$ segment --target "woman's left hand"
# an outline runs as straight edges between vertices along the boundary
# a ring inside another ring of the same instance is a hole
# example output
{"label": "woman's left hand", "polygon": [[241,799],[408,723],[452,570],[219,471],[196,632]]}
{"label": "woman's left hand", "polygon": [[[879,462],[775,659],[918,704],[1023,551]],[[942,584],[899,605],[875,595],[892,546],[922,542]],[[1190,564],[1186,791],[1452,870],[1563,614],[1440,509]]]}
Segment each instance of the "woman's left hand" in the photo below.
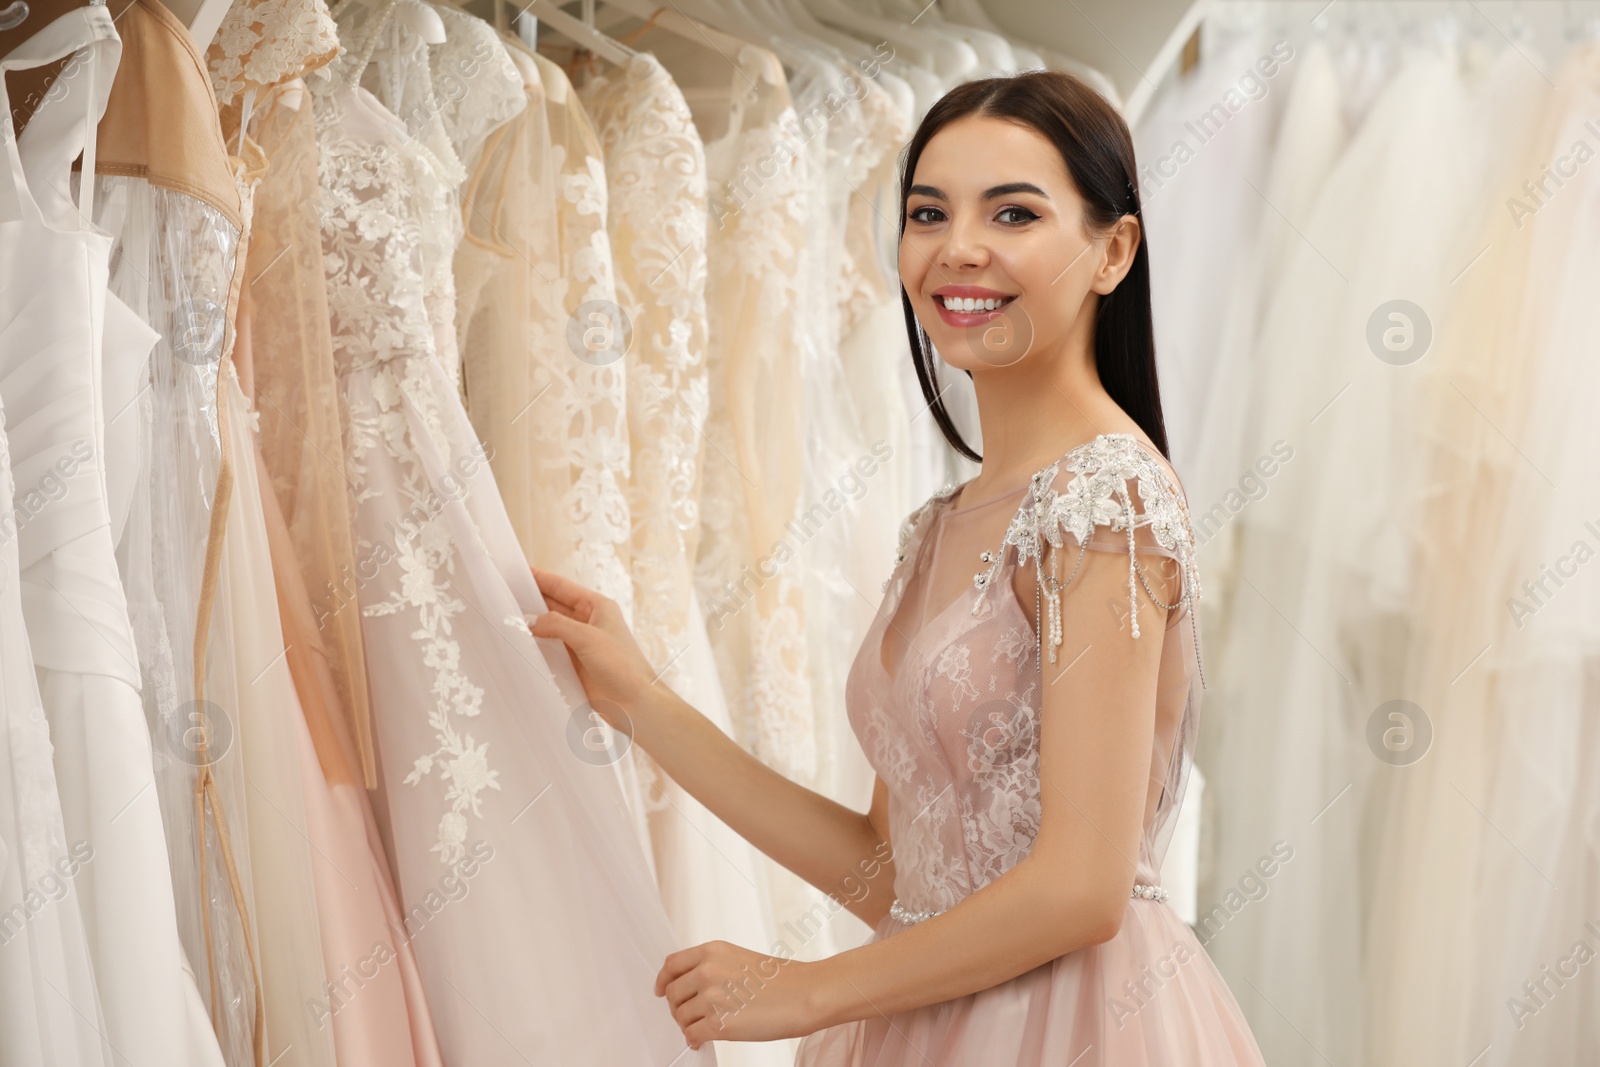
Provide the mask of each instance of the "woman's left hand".
{"label": "woman's left hand", "polygon": [[668,999],[672,1013],[692,1048],[698,1048],[708,1040],[766,1040],[802,1036],[817,1029],[812,996],[813,966],[803,961],[766,955],[722,941],[711,941],[668,955],[656,980],[655,993]]}

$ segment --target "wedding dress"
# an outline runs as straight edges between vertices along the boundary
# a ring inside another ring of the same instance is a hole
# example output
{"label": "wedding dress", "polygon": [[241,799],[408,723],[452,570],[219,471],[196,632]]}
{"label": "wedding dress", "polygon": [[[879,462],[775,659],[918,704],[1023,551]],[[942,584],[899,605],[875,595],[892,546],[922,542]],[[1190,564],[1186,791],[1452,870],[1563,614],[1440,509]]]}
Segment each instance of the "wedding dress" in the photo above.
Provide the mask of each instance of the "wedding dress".
{"label": "wedding dress", "polygon": [[[1109,433],[1071,450],[1019,489],[957,507],[961,494],[947,489],[914,512],[902,528],[897,561],[880,609],[850,673],[849,712],[854,730],[888,789],[897,900],[872,934],[878,942],[942,912],[1006,873],[1028,854],[1039,829],[1040,655],[1058,655],[1055,640],[1040,641],[1019,594],[1036,580],[1025,567],[1047,540],[1101,553],[1166,558],[1181,568],[1182,594],[1167,616],[1156,690],[1154,741],[1134,892],[1117,936],[1077,950],[991,988],[955,1000],[828,1028],[804,1039],[796,1067],[885,1067],[933,1062],[1124,1067],[1259,1065],[1263,1060],[1233,998],[1190,929],[1154,890],[1189,770],[1201,687],[1193,605],[1199,591],[1191,531],[1181,491],[1155,453],[1129,435]],[[1037,632],[1052,634],[1059,619],[1074,644],[1133,640],[1121,614],[1079,607],[1063,597],[1038,623]]]}
{"label": "wedding dress", "polygon": [[[275,716],[293,751],[273,753],[281,767],[298,771],[275,782],[260,775],[251,819],[275,822],[296,833],[314,857],[305,869],[317,907],[310,924],[273,932],[316,963],[314,975],[300,983],[291,1002],[268,1014],[268,1053],[353,1065],[439,1067],[440,1059],[410,944],[398,936],[405,928],[368,800],[353,772],[354,754],[343,719],[335,713],[338,693],[300,576],[299,565],[261,456],[246,390],[253,390],[253,300],[247,295],[241,303],[235,358],[224,368],[224,395],[234,484],[223,573],[239,586],[230,590],[235,616],[236,656],[254,691],[241,703],[259,717]],[[265,930],[283,901],[270,901],[258,890],[258,924]],[[265,945],[263,965],[275,959],[274,947]]]}
{"label": "wedding dress", "polygon": [[[1229,350],[1222,342],[1229,311],[1243,293],[1239,281],[1260,228],[1274,212],[1265,198],[1265,176],[1287,85],[1304,60],[1304,51],[1281,47],[1276,51],[1265,27],[1229,34],[1207,20],[1201,51],[1209,58],[1174,92],[1165,95],[1140,123],[1136,141],[1142,216],[1148,226],[1154,327],[1164,416],[1173,463],[1196,492],[1197,515],[1215,503],[1195,481],[1197,441],[1211,409],[1204,407],[1219,363]],[[1249,95],[1239,87],[1246,72],[1256,75],[1252,90]],[[1256,64],[1264,58],[1277,73],[1264,78]],[[1209,269],[1195,270],[1201,260]]]}
{"label": "wedding dress", "polygon": [[1586,140],[1600,76],[1600,54],[1591,43],[1568,58],[1550,88],[1509,48],[1484,95],[1481,121],[1498,128],[1499,178],[1486,192],[1495,208],[1477,243],[1485,250],[1459,282],[1459,310],[1442,333],[1418,415],[1429,493],[1415,544],[1417,645],[1406,692],[1437,724],[1428,758],[1383,782],[1385,808],[1396,813],[1380,827],[1374,898],[1391,902],[1373,915],[1367,930],[1369,1063],[1432,1065],[1477,1058],[1485,1064],[1586,1062],[1597,1052],[1582,1020],[1593,1004],[1548,982],[1541,971],[1593,936],[1584,926],[1595,889],[1584,855],[1595,802],[1574,762],[1592,749],[1593,704],[1580,677],[1593,663],[1592,592],[1547,569],[1581,541],[1594,546],[1591,476],[1581,457],[1592,454],[1592,421],[1581,413],[1597,387],[1583,340],[1594,327],[1591,304],[1580,295],[1594,280],[1595,183],[1585,167],[1531,198],[1524,184]]}
{"label": "wedding dress", "polygon": [[459,189],[470,173],[462,153],[476,151],[489,131],[511,119],[527,105],[521,76],[488,25],[460,11],[429,5],[447,25],[445,42],[432,46],[393,13],[398,0],[369,5],[359,0],[344,0],[334,11],[342,45],[350,59],[342,65],[409,129],[431,171],[425,185],[422,263],[428,314],[434,330],[434,348],[452,380],[461,383],[453,257],[464,232]]}
{"label": "wedding dress", "polygon": [[[1326,43],[1317,38],[1298,48],[1290,69],[1278,75],[1293,82],[1276,90],[1286,93],[1268,167],[1257,180],[1265,205],[1254,239],[1245,249],[1217,347],[1215,367],[1201,402],[1192,452],[1178,459],[1197,502],[1195,520],[1198,549],[1217,592],[1201,615],[1219,636],[1209,644],[1215,657],[1220,654],[1225,615],[1235,583],[1235,517],[1255,495],[1271,487],[1257,464],[1262,457],[1243,454],[1253,393],[1265,355],[1258,349],[1259,325],[1324,180],[1343,150],[1347,138],[1336,75]],[[1197,761],[1210,767],[1210,741],[1202,735]],[[1174,278],[1158,294],[1184,289],[1187,278]],[[1212,714],[1207,723],[1214,730],[1224,725],[1224,715]],[[1268,454],[1264,468],[1271,472],[1278,457]],[[1212,706],[1225,705],[1218,697]]]}
{"label": "wedding dress", "polygon": [[570,1064],[713,1063],[710,1047],[691,1054],[652,982],[665,955],[676,947],[612,773],[582,742],[589,724],[582,690],[563,646],[531,637],[524,618],[545,609],[449,372],[434,350],[423,262],[430,247],[423,234],[437,177],[409,130],[352,80],[343,60],[309,78],[318,131],[323,205],[323,244],[335,354],[348,413],[347,466],[352,485],[362,618],[380,761],[405,912],[445,1062],[497,1063],[509,1056]]}
{"label": "wedding dress", "polygon": [[[94,856],[87,842],[68,841],[52,757],[52,743],[39,692],[24,614],[18,562],[18,529],[40,511],[62,500],[66,487],[61,471],[48,467],[18,491],[5,427],[6,412],[0,403],[0,1063],[46,1067],[110,1067],[113,1053],[107,1041],[76,876]],[[8,135],[6,168],[0,203],[0,292],[15,293],[40,265],[31,260],[30,229],[37,225],[16,194],[25,186]],[[0,324],[0,351],[37,346],[30,318],[17,315]],[[64,457],[69,473],[83,461],[82,452]],[[28,56],[12,54],[15,61],[32,62]]]}
{"label": "wedding dress", "polygon": [[[685,99],[660,60],[640,52],[622,72],[591,77],[578,90],[603,145],[609,201],[607,221],[615,264],[618,303],[634,337],[625,358],[631,460],[628,510],[632,518],[633,627],[647,656],[670,686],[725,732],[733,731],[714,648],[694,585],[694,565],[701,541],[701,444],[707,428],[710,388],[707,358],[707,156]],[[761,859],[741,838],[640,753],[639,763],[661,897],[678,938],[690,944],[719,939],[771,948],[774,938]],[[739,56],[739,79],[772,79],[776,60],[754,49]],[[724,1050],[729,1063],[772,1063],[780,1047]],[[747,336],[729,319],[725,344],[737,344]],[[718,155],[745,147],[727,139],[713,146]],[[719,264],[718,280],[727,285],[727,267]],[[761,359],[757,346],[739,359]],[[752,121],[771,117],[761,110]]]}
{"label": "wedding dress", "polygon": [[[1488,205],[1478,191],[1497,131],[1480,120],[1449,41],[1414,43],[1325,183],[1290,255],[1260,332],[1261,375],[1244,456],[1270,455],[1280,440],[1293,450],[1263,495],[1239,514],[1239,581],[1219,662],[1217,710],[1232,738],[1246,738],[1210,774],[1217,842],[1212,871],[1217,903],[1199,916],[1220,970],[1258,992],[1245,1000],[1270,1061],[1300,1059],[1308,1045],[1334,1061],[1355,1061],[1363,1045],[1361,922],[1372,866],[1362,841],[1376,769],[1369,729],[1401,687],[1415,637],[1406,619],[1412,591],[1407,555],[1426,484],[1419,469],[1415,419],[1426,322],[1444,323],[1455,300],[1449,282],[1479,250],[1467,245]],[[1276,846],[1294,850],[1266,887],[1271,900],[1248,903],[1234,890]]]}
{"label": "wedding dress", "polygon": [[[491,132],[462,192],[465,238],[456,251],[457,318],[469,415],[483,442],[510,519],[527,558],[613,597],[630,614],[628,470],[624,364],[619,359],[578,357],[595,335],[585,334],[575,349],[570,327],[611,329],[606,313],[616,305],[610,246],[606,233],[606,188],[599,141],[563,70],[509,36],[501,40],[524,77],[526,108]],[[654,859],[635,751],[629,748],[613,762],[653,872]]]}
{"label": "wedding dress", "polygon": [[[131,322],[107,290],[111,237],[91,225],[94,182],[83,183],[78,204],[69,199],[71,161],[83,150],[93,173],[93,128],[104,110],[121,48],[111,17],[104,7],[88,6],[61,15],[4,57],[0,67],[23,69],[75,56],[20,138],[6,137],[5,278],[0,297],[11,343],[0,349],[0,380],[15,483],[27,488],[58,464],[76,457],[59,504],[36,512],[16,534],[24,617],[54,750],[54,766],[69,850],[85,859],[73,881],[85,918],[107,1041],[121,1061],[139,1065],[221,1064],[220,1051],[178,940],[171,870],[153,780],[150,736],[140,709],[138,660],[116,561],[104,463],[107,382],[147,358],[153,337]],[[103,325],[118,318],[124,326],[102,349]],[[82,1018],[94,1020],[93,1004],[68,1004]]]}

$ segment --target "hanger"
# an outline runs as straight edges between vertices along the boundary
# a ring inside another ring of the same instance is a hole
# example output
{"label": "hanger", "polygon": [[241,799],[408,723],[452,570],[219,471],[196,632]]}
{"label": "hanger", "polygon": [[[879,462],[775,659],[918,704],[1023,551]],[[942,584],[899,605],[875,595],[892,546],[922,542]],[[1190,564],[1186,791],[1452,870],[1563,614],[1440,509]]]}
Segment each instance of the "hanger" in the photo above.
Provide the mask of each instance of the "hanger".
{"label": "hanger", "polygon": [[[1170,32],[1141,79],[1122,104],[1123,118],[1130,127],[1135,127],[1153,99],[1157,90],[1180,59],[1190,37],[1194,35],[1204,18],[1208,5],[1207,0],[1194,0]],[[1114,89],[1107,97],[1115,102],[1118,98]]]}
{"label": "hanger", "polygon": [[923,26],[953,35],[973,48],[979,58],[978,76],[1015,74],[1019,68],[1019,61],[1011,42],[999,32],[972,24],[966,20],[955,21],[947,18],[939,3],[928,3],[924,0],[876,0],[875,13],[884,17],[918,22]]}
{"label": "hanger", "polygon": [[592,0],[584,0],[588,20],[575,18],[563,10],[552,0],[533,0],[525,10],[533,13],[548,26],[579,45],[619,66],[625,66],[638,55],[633,49],[602,33],[592,23]]}
{"label": "hanger", "polygon": [[906,56],[909,62],[927,68],[944,80],[963,80],[976,72],[979,62],[977,54],[969,45],[949,34],[874,16],[856,9],[846,0],[804,0],[806,6],[818,19],[836,26],[867,41],[886,41]]}

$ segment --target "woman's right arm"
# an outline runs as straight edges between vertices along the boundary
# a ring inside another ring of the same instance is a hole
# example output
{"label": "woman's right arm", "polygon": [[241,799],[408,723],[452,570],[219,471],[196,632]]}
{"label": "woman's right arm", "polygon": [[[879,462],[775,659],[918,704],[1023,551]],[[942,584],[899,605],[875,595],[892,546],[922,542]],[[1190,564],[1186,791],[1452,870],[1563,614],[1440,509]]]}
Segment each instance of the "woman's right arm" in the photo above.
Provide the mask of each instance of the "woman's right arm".
{"label": "woman's right arm", "polygon": [[551,610],[533,621],[533,636],[560,639],[566,644],[592,707],[614,727],[628,734],[680,786],[759,850],[821,891],[830,894],[863,921],[873,926],[887,913],[893,894],[893,867],[887,835],[887,794],[881,779],[875,785],[872,811],[863,815],[788,779],[752,756],[657,678],[633,637],[615,602],[567,578],[535,568],[533,573]]}

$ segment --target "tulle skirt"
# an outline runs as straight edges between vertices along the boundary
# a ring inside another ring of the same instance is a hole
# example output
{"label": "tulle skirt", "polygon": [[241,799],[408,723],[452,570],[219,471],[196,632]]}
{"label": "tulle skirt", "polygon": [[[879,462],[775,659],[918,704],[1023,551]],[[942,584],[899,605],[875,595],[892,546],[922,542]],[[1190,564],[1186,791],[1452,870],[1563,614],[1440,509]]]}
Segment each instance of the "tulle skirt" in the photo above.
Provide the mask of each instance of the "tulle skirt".
{"label": "tulle skirt", "polygon": [[[1070,953],[996,986],[972,995],[892,1015],[851,1022],[811,1034],[801,1044],[795,1067],[1002,1067],[1255,1067],[1265,1062],[1233,996],[1188,925],[1165,903],[1132,899],[1120,932],[1111,940]],[[874,942],[906,929],[899,921],[887,915],[874,930]]]}

